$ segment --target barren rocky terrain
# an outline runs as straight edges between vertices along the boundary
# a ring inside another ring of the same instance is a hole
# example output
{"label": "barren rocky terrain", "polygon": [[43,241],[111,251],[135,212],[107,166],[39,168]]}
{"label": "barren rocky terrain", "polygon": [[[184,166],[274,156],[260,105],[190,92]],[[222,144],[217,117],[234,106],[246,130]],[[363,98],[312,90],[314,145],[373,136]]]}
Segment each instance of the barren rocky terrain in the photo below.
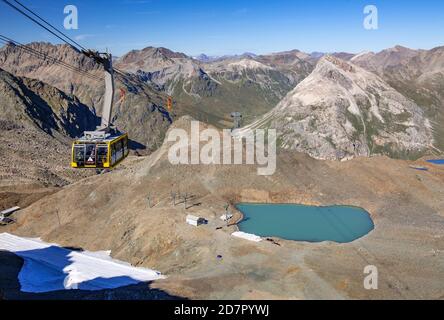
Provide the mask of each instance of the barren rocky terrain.
{"label": "barren rocky terrain", "polygon": [[[86,292],[27,295],[19,292],[16,276],[23,261],[7,253],[0,252],[0,293],[10,298],[100,298],[303,299],[444,299],[444,167],[425,162],[429,156],[442,156],[443,60],[442,47],[426,51],[397,47],[374,54],[307,54],[297,50],[261,56],[249,55],[229,57],[203,62],[163,48],[148,48],[128,53],[115,64],[128,75],[116,75],[116,102],[121,88],[126,92],[125,99],[115,105],[114,123],[129,134],[133,148],[145,153],[143,157],[130,156],[113,171],[98,175],[94,172],[69,169],[70,141],[84,130],[93,128],[100,115],[103,86],[33,57],[14,46],[7,45],[0,50],[0,209],[18,205],[24,209],[13,215],[15,223],[0,230],[27,237],[38,237],[64,246],[90,250],[110,250],[115,258],[160,271],[168,278],[139,286],[91,294]],[[230,236],[237,228],[234,222],[241,217],[234,205],[241,202],[296,203],[310,205],[349,205],[361,207],[369,212],[376,228],[364,237],[347,244],[295,242],[277,239],[255,243]],[[245,122],[253,122],[252,127],[273,127],[281,130],[275,175],[258,177],[255,165],[171,165],[167,156],[170,144],[164,139],[168,129],[179,128],[189,130],[191,117],[179,117],[188,114],[217,127],[228,127],[230,111],[243,111]],[[101,68],[71,47],[33,42],[32,47],[101,76]],[[363,288],[364,268],[373,264],[379,269],[379,290],[370,291]],[[184,223],[187,213],[208,219],[208,224],[196,228]],[[227,203],[235,216],[230,226],[219,219]],[[168,93],[174,96],[173,111],[163,108]],[[411,167],[427,167],[427,172]]]}
{"label": "barren rocky terrain", "polygon": [[[17,46],[9,45],[0,48],[0,68],[17,77],[22,77],[37,80],[49,87],[55,88],[67,95],[75,97],[82,105],[86,106],[97,116],[101,116],[104,90],[103,68],[96,62],[75,49],[66,45],[53,45],[49,43],[38,42],[27,45],[29,48],[42,54],[60,60],[69,65],[80,69],[98,79],[93,79],[84,75],[68,70],[63,66],[56,64],[50,59],[42,59]],[[142,153],[149,153],[153,151],[162,143],[165,133],[173,118],[164,107],[167,99],[165,94],[150,86],[130,77],[124,77],[116,72],[115,77],[115,90],[113,116],[112,122],[120,130],[129,133],[131,137],[130,146]],[[79,125],[84,118],[77,119]],[[121,91],[126,96],[122,100]],[[15,106],[12,102],[10,107]]]}
{"label": "barren rocky terrain", "polygon": [[89,171],[78,171],[70,170],[68,166],[70,159],[71,150],[70,146],[71,138],[82,134],[83,130],[94,128],[97,122],[97,117],[84,105],[79,102],[74,96],[68,95],[53,87],[36,80],[14,76],[0,68],[0,209],[3,210],[16,205],[24,207],[41,198],[56,191],[61,187],[96,173]]}
{"label": "barren rocky terrain", "polygon": [[415,50],[400,46],[396,46],[377,53],[368,52],[357,55],[351,59],[352,62],[368,70],[377,74],[402,94],[416,102],[423,109],[433,125],[435,142],[438,148],[444,148],[443,134],[444,108],[443,82],[444,76],[444,46],[434,48],[430,50]]}
{"label": "barren rocky terrain", "polygon": [[[429,166],[429,172],[411,169],[413,162],[382,157],[358,158],[345,162],[315,160],[304,154],[288,151],[279,151],[276,174],[269,176],[258,176],[254,165],[186,165],[172,166],[167,159],[168,142],[149,157],[131,158],[115,171],[99,176],[90,177],[67,186],[58,192],[41,199],[16,215],[17,223],[1,230],[24,236],[37,237],[66,246],[95,250],[112,250],[113,257],[130,262],[134,265],[154,268],[167,275],[167,279],[154,282],[150,286],[174,296],[209,299],[260,299],[265,298],[308,299],[404,299],[444,299],[444,210],[444,168],[419,161],[414,164]],[[362,207],[370,213],[376,228],[366,236],[349,244],[295,242],[276,239],[280,246],[267,241],[255,243],[233,237],[229,234],[236,230],[235,226],[226,226],[219,218],[226,203],[242,202],[297,203],[319,205],[343,204]],[[376,265],[379,271],[379,289],[371,291],[363,289],[364,269],[368,265]],[[196,228],[185,223],[185,216],[191,213],[208,219],[209,224]],[[172,204],[171,191],[187,192],[191,197],[185,210],[184,204]],[[189,128],[189,118],[184,118],[175,123],[174,127]],[[216,255],[223,255],[223,260],[216,259]],[[60,225],[57,221],[56,211],[60,217]]]}
{"label": "barren rocky terrain", "polygon": [[308,55],[298,51],[290,52],[268,56],[258,56],[248,55],[224,57],[215,61],[199,61],[181,53],[162,48],[147,47],[141,50],[133,50],[116,61],[116,66],[121,69],[132,74],[145,83],[151,84],[173,96],[179,104],[176,109],[179,116],[188,114],[199,120],[221,127],[230,126],[230,113],[235,111],[242,112],[245,122],[252,121],[258,116],[268,111],[278,103],[291,89],[311,72],[313,65],[307,61]]}
{"label": "barren rocky terrain", "polygon": [[277,130],[279,145],[283,148],[305,152],[318,159],[347,159],[355,156],[386,155],[397,158],[415,158],[435,152],[432,123],[427,119],[423,110],[411,100],[405,97],[377,76],[353,64],[332,56],[324,56],[318,63],[314,71],[300,83],[272,110],[246,128],[263,127]]}

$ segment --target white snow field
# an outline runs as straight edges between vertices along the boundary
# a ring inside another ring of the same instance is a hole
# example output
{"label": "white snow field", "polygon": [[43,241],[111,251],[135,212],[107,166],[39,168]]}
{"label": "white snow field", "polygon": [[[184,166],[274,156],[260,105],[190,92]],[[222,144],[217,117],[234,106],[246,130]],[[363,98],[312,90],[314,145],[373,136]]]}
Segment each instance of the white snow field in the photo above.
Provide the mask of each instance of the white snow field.
{"label": "white snow field", "polygon": [[78,289],[91,291],[116,288],[159,279],[166,278],[160,273],[151,269],[134,267],[127,263],[112,259],[109,251],[98,252],[74,251],[52,244],[46,243],[38,239],[23,238],[3,232],[0,236],[0,250],[5,250],[13,253],[24,259],[24,264],[18,276],[21,287],[21,291],[37,293],[69,289]]}

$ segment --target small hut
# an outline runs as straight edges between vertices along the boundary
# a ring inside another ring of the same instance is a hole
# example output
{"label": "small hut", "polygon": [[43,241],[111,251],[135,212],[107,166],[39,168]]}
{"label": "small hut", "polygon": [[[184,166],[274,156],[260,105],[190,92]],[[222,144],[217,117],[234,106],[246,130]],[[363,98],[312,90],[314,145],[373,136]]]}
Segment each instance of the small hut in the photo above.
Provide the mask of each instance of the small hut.
{"label": "small hut", "polygon": [[187,215],[186,220],[187,223],[194,226],[198,226],[202,224],[205,224],[206,220],[203,218],[198,217],[193,215]]}

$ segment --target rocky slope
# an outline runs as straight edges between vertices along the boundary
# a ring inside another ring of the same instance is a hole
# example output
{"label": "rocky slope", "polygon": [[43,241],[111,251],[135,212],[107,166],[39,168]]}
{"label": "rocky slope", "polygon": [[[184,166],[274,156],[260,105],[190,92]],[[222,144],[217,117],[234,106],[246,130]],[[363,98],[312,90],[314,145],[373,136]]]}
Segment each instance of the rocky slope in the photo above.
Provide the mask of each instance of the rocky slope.
{"label": "rocky slope", "polygon": [[415,50],[411,49],[401,46],[395,46],[395,47],[384,50],[378,53],[369,52],[365,52],[355,55],[350,61],[364,68],[373,72],[381,75],[385,73],[389,69],[395,66],[407,65],[412,58],[416,56],[424,50]]}
{"label": "rocky slope", "polygon": [[[37,237],[66,246],[94,250],[112,250],[113,257],[160,271],[169,278],[149,285],[177,296],[199,299],[437,299],[443,298],[444,202],[443,193],[444,171],[440,166],[431,166],[428,172],[412,170],[409,166],[413,162],[380,157],[360,158],[345,162],[315,160],[306,155],[283,149],[277,154],[277,170],[273,176],[258,176],[255,165],[172,165],[168,160],[168,153],[171,143],[166,143],[150,156],[139,158],[137,163],[120,167],[112,172],[69,185],[59,192],[43,199],[16,214],[17,223],[3,230],[22,236]],[[368,210],[375,224],[375,229],[365,237],[348,244],[298,242],[275,239],[279,246],[267,241],[256,243],[234,238],[230,235],[235,229],[219,219],[226,203],[235,204],[241,202],[278,203],[297,203],[311,205],[325,205],[340,204],[358,206]],[[376,265],[380,276],[378,290],[367,290],[363,288],[364,268],[368,265]],[[196,228],[184,223],[187,213],[208,219],[208,224]],[[179,200],[173,205],[171,191],[192,194],[186,210]],[[173,127],[190,130],[189,118],[174,122]],[[146,201],[149,194],[152,200],[151,205]]]}
{"label": "rocky slope", "polygon": [[[14,75],[26,77],[39,80],[53,86],[66,93],[75,95],[85,104],[93,108],[98,107],[100,103],[104,88],[104,83],[89,78],[72,71],[66,69],[59,65],[53,63],[52,61],[39,58],[35,56],[15,45],[9,44],[0,49],[0,67]],[[41,53],[65,62],[68,64],[86,71],[95,76],[103,78],[101,66],[95,63],[94,61],[67,45],[53,45],[49,43],[39,42],[27,44],[28,47]]]}
{"label": "rocky slope", "polygon": [[[117,74],[115,78],[116,85],[115,102],[119,101],[121,89],[125,94],[125,99],[120,103],[116,103],[113,111],[114,115],[114,124],[121,130],[129,133],[133,148],[149,152],[156,149],[163,140],[164,135],[171,122],[171,117],[165,109],[166,96],[148,85],[137,81],[137,79],[128,80]],[[104,86],[104,81],[97,81],[68,70],[48,60],[42,60],[13,45],[8,45],[0,49],[0,67],[15,75],[36,79],[53,86],[66,93],[74,95],[84,104],[100,116],[102,109]],[[53,45],[46,43],[34,43],[27,45],[38,51],[63,61],[73,66],[78,67],[102,79],[103,75],[102,67],[76,50],[66,45]]]}
{"label": "rocky slope", "polygon": [[414,158],[433,150],[432,127],[422,110],[411,100],[403,96],[377,76],[353,64],[332,56],[326,56],[319,61],[314,71],[293,90],[270,112],[247,128],[264,127],[277,129],[279,146],[307,153],[316,158],[323,159],[344,159],[356,156],[369,156],[375,154],[385,154],[395,157]]}
{"label": "rocky slope", "polygon": [[[142,50],[134,50],[118,59],[114,65],[126,71],[132,80],[127,80],[116,74],[116,92],[115,101],[119,100],[120,89],[127,93],[123,102],[116,104],[114,122],[123,131],[129,132],[133,147],[151,152],[159,146],[167,129],[174,117],[188,114],[202,121],[221,127],[231,127],[230,112],[239,111],[244,115],[244,123],[251,123],[269,111],[276,119],[274,125],[286,134],[279,139],[282,146],[295,148],[321,158],[341,159],[356,155],[366,155],[381,153],[397,157],[416,157],[434,148],[438,152],[443,147],[444,135],[443,86],[443,48],[426,51],[418,51],[397,47],[377,54],[365,53],[353,56],[347,53],[338,53],[328,56],[321,54],[307,54],[296,50],[266,55],[247,55],[227,57],[203,62],[164,48],[149,47]],[[103,84],[67,71],[46,61],[35,58],[13,46],[6,46],[0,50],[0,66],[14,74],[36,78],[70,94],[74,94],[100,116],[103,91]],[[33,43],[32,47],[87,70],[101,77],[101,67],[68,46],[55,46],[43,43]],[[290,124],[292,115],[276,114],[283,106],[294,103],[291,113],[296,114],[296,124]],[[166,93],[174,96],[174,106],[171,114],[162,107],[166,100]],[[354,67],[356,72],[343,69],[346,64]],[[310,108],[316,108],[315,114],[309,117]],[[302,101],[290,97],[295,95],[303,97]],[[327,119],[333,116],[336,120],[330,123]],[[328,59],[340,62],[327,64]],[[280,102],[280,107],[270,111]],[[433,139],[428,136],[431,128]],[[319,65],[313,74],[315,64]],[[429,124],[422,117],[431,120]],[[337,57],[351,61],[346,62]],[[367,72],[355,65],[363,67]]]}
{"label": "rocky slope", "polygon": [[31,123],[39,128],[43,131],[52,136],[59,134],[73,138],[79,136],[86,130],[93,130],[99,123],[99,119],[88,106],[84,105],[75,96],[66,94],[62,91],[40,81],[27,78],[17,77],[1,69],[0,70],[0,93],[3,97],[0,101],[0,116],[5,121],[11,122],[18,125],[29,127]]}
{"label": "rocky slope", "polygon": [[316,63],[318,58],[312,55],[302,52],[298,50],[290,50],[292,51],[279,52],[266,55],[261,55],[256,57],[255,59],[260,62],[278,69],[285,73],[293,73],[296,77],[300,77],[304,78],[304,74],[306,75],[310,73],[313,69],[313,67]]}
{"label": "rocky slope", "polygon": [[206,62],[195,60],[181,53],[177,53],[163,48],[155,48],[149,47],[142,50],[132,51],[118,60],[116,66],[125,71],[137,74],[140,80],[157,86],[184,104],[183,108],[177,108],[178,115],[190,114],[196,118],[220,126],[230,126],[230,112],[237,111],[243,113],[245,121],[251,121],[260,115],[268,111],[290,90],[311,71],[309,63],[300,60],[289,63],[288,68],[278,68],[274,65],[270,65],[265,58],[248,55],[229,57],[214,60],[210,59]]}
{"label": "rocky slope", "polygon": [[85,130],[93,130],[98,123],[98,119],[90,109],[84,105],[74,96],[68,95],[53,87],[36,80],[14,76],[0,68],[0,168],[1,184],[10,183],[15,184],[36,182],[46,185],[62,186],[89,175],[89,172],[74,172],[69,169],[70,157],[71,152],[70,147],[71,138],[78,136]]}
{"label": "rocky slope", "polygon": [[377,74],[381,77],[402,94],[416,102],[425,112],[427,116],[431,121],[434,132],[435,146],[444,151],[444,47],[439,47],[429,50],[415,50],[399,46],[392,48],[376,53],[369,52],[358,55],[352,58],[352,62],[364,68]]}

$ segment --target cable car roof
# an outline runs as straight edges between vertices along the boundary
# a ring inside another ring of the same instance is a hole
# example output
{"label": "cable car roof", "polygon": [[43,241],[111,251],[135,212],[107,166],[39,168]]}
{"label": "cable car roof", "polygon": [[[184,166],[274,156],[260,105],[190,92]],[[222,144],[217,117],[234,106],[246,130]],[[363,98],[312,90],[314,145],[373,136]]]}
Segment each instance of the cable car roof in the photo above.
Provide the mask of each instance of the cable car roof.
{"label": "cable car roof", "polygon": [[83,136],[80,138],[73,141],[76,143],[106,143],[111,142],[121,137],[127,135],[125,134],[120,134],[122,135],[115,134],[113,135],[109,134],[105,137],[102,137],[88,138],[84,136]]}

